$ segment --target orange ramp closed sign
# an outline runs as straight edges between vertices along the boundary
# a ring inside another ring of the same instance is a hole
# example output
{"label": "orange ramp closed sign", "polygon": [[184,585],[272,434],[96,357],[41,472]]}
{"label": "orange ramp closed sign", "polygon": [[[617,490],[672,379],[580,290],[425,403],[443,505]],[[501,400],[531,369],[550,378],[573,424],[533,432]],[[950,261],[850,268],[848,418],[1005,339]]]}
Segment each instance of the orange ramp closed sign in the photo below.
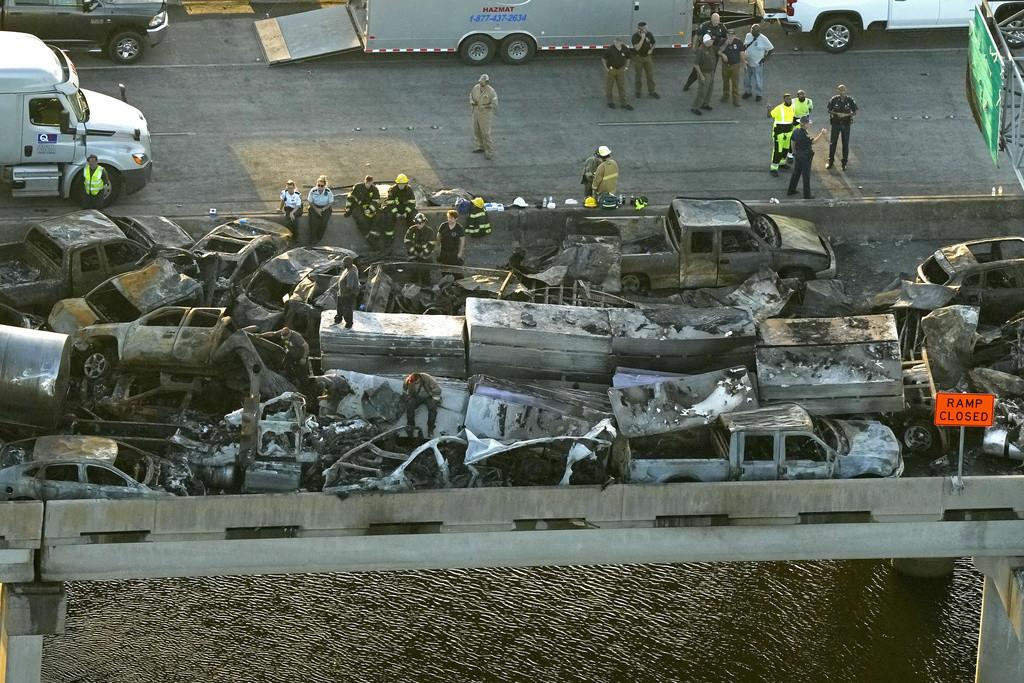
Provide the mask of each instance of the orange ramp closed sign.
{"label": "orange ramp closed sign", "polygon": [[935,426],[958,427],[986,427],[993,426],[995,394],[951,393],[939,392],[936,396],[935,405],[934,422]]}

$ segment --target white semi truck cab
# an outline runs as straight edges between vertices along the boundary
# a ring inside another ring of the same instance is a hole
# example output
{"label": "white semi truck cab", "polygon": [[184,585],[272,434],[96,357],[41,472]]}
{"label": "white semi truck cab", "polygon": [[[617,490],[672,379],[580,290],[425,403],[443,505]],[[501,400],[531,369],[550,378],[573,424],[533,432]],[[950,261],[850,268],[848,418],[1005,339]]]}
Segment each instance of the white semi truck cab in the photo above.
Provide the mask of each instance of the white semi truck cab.
{"label": "white semi truck cab", "polygon": [[9,186],[14,197],[45,197],[80,198],[84,185],[82,171],[89,155],[95,154],[109,176],[111,186],[101,204],[108,207],[122,193],[132,193],[145,186],[152,173],[150,137],[146,119],[139,110],[115,98],[80,88],[77,70],[66,54],[45,44],[37,37],[24,33],[0,31],[0,181]]}

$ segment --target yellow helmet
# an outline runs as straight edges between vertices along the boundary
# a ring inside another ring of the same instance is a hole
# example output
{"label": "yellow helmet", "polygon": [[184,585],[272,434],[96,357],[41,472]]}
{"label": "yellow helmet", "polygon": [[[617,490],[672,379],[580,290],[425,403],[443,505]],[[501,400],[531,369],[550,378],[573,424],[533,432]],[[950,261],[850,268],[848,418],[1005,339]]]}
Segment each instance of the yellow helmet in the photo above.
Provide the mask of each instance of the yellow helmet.
{"label": "yellow helmet", "polygon": [[472,200],[472,204],[478,208],[484,208],[485,202],[482,197],[477,197]]}
{"label": "yellow helmet", "polygon": [[405,184],[409,182],[408,177],[404,173],[400,173],[396,178],[395,182],[398,184]]}
{"label": "yellow helmet", "polygon": [[594,196],[587,196],[584,202],[584,206],[587,208],[597,208],[597,202]]}

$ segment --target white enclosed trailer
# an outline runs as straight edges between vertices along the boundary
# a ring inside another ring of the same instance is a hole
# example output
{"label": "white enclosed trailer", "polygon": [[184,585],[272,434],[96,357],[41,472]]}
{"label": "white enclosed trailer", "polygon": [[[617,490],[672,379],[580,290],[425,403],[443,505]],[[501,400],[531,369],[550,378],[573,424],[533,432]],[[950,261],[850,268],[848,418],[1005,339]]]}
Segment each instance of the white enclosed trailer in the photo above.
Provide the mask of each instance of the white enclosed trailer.
{"label": "white enclosed trailer", "polygon": [[269,64],[358,50],[370,53],[419,52],[458,53],[466,63],[481,65],[498,56],[510,64],[527,62],[538,50],[575,50],[604,48],[616,37],[628,42],[639,21],[646,21],[660,48],[687,48],[692,29],[693,0],[515,0],[507,4],[491,3],[487,0],[369,0],[340,7],[333,7],[256,22],[256,29]]}

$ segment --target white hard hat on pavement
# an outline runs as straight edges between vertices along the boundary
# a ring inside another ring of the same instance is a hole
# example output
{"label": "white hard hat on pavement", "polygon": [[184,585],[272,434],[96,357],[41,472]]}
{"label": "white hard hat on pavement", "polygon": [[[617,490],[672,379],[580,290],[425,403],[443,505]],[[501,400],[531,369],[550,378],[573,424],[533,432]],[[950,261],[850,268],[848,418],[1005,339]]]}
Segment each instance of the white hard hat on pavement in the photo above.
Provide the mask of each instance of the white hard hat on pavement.
{"label": "white hard hat on pavement", "polygon": [[528,204],[520,195],[513,200],[512,205],[519,208],[528,208]]}

